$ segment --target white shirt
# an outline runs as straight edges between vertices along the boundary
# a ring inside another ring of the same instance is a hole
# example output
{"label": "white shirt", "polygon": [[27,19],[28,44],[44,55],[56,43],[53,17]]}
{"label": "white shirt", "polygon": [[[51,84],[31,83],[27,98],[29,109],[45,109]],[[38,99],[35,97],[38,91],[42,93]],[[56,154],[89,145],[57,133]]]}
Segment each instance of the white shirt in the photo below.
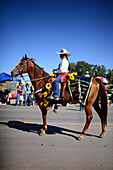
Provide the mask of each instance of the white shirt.
{"label": "white shirt", "polygon": [[85,77],[90,77],[90,75],[88,74],[86,74]]}
{"label": "white shirt", "polygon": [[69,63],[67,59],[65,58],[62,60],[61,61],[59,65],[59,69],[54,73],[68,73],[69,71],[68,72]]}

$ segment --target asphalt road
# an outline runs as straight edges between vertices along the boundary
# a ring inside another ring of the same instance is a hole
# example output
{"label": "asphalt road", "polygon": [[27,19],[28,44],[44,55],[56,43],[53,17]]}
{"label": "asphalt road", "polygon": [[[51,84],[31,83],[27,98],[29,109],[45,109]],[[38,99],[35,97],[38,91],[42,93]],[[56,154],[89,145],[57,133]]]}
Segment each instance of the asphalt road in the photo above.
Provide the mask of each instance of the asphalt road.
{"label": "asphalt road", "polygon": [[79,107],[74,105],[72,106],[70,105],[66,107],[60,107],[57,114],[53,113],[52,110],[48,112],[48,128],[46,136],[39,136],[37,132],[38,132],[41,127],[42,120],[41,117],[41,113],[38,106],[31,107],[25,106],[20,107],[7,105],[0,105],[0,170],[96,170],[113,170],[113,106],[108,106],[108,124],[105,138],[103,139],[98,138],[101,132],[100,120],[98,116],[93,109],[93,115],[94,117],[91,124],[85,137],[82,141],[78,141],[77,138],[82,130],[84,126],[85,120],[85,111],[79,111]]}

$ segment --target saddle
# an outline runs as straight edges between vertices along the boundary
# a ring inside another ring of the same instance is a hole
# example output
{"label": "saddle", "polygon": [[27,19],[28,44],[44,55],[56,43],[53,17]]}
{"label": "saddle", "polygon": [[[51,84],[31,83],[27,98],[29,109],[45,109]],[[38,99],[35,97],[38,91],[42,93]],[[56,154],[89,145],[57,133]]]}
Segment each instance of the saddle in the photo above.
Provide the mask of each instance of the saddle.
{"label": "saddle", "polygon": [[86,103],[89,93],[90,92],[93,80],[93,77],[77,76],[76,77],[74,81],[70,81],[68,84],[69,90],[72,100],[73,102],[74,100],[74,104],[75,103],[79,102],[82,103],[85,107]]}
{"label": "saddle", "polygon": [[92,85],[93,79],[93,77],[77,76],[76,74],[72,73],[66,73],[68,74],[64,74],[61,78],[60,88],[61,90],[60,96],[61,100],[64,100],[64,95],[65,89],[68,89],[69,92],[71,97],[72,101],[76,103],[79,102],[83,104],[84,106],[86,103],[86,101],[90,91]]}
{"label": "saddle", "polygon": [[[65,90],[68,91],[71,97],[71,101],[74,103],[80,102],[81,103],[84,105],[86,105],[86,101],[90,91],[92,85],[93,79],[93,77],[77,76],[77,74],[75,71],[74,73],[70,73],[64,74],[61,78],[61,83],[59,83],[61,92],[60,96],[62,101],[62,105],[64,103],[65,105],[65,102],[63,102],[64,98],[64,94]],[[43,94],[44,100],[43,107],[45,107],[47,109],[51,107],[55,103],[51,103],[49,99],[49,96],[53,93],[54,83],[53,83],[55,79],[55,75],[53,74],[51,74],[45,85],[45,89]]]}

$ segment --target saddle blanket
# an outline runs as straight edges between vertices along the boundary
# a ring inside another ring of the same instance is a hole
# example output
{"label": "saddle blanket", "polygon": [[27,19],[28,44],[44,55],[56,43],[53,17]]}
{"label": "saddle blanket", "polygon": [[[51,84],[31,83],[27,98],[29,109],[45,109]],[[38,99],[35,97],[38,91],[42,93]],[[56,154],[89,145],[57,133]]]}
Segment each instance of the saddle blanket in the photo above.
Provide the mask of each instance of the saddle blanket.
{"label": "saddle blanket", "polygon": [[75,103],[78,102],[83,103],[81,104],[86,105],[86,101],[90,91],[92,85],[93,79],[93,77],[77,76],[76,77],[75,81],[70,81],[68,84],[69,89],[70,93],[70,94],[72,98]]}

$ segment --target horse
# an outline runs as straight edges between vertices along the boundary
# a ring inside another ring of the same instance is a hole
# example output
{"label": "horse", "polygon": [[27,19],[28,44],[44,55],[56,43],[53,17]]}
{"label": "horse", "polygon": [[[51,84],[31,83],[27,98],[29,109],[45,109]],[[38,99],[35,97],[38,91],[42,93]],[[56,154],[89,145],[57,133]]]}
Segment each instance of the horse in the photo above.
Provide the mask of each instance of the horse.
{"label": "horse", "polygon": [[[44,88],[46,87],[44,86],[48,79],[49,75],[48,73],[44,71],[44,69],[37,65],[34,61],[36,59],[30,58],[28,58],[26,54],[25,57],[23,56],[18,65],[11,71],[11,75],[14,77],[21,75],[21,77],[23,73],[28,73],[33,85],[36,92],[35,95],[35,97],[41,110],[42,114],[43,122],[43,126],[40,130],[40,135],[45,135],[45,134],[47,130],[47,109],[43,107],[42,106],[44,101],[43,100],[43,92],[40,90],[42,86]],[[87,98],[86,104],[85,107],[86,118],[86,122],[83,129],[81,133],[78,137],[78,141],[79,140],[83,139],[93,118],[92,109],[92,105],[98,114],[101,121],[102,131],[99,137],[102,138],[105,136],[106,127],[107,123],[107,96],[106,94],[104,85],[101,80],[97,78],[93,78],[91,89]],[[57,101],[57,103],[64,104],[70,103],[72,101],[69,92],[66,90],[64,90],[64,99],[60,101]],[[99,102],[101,102],[101,106],[100,108]]]}

